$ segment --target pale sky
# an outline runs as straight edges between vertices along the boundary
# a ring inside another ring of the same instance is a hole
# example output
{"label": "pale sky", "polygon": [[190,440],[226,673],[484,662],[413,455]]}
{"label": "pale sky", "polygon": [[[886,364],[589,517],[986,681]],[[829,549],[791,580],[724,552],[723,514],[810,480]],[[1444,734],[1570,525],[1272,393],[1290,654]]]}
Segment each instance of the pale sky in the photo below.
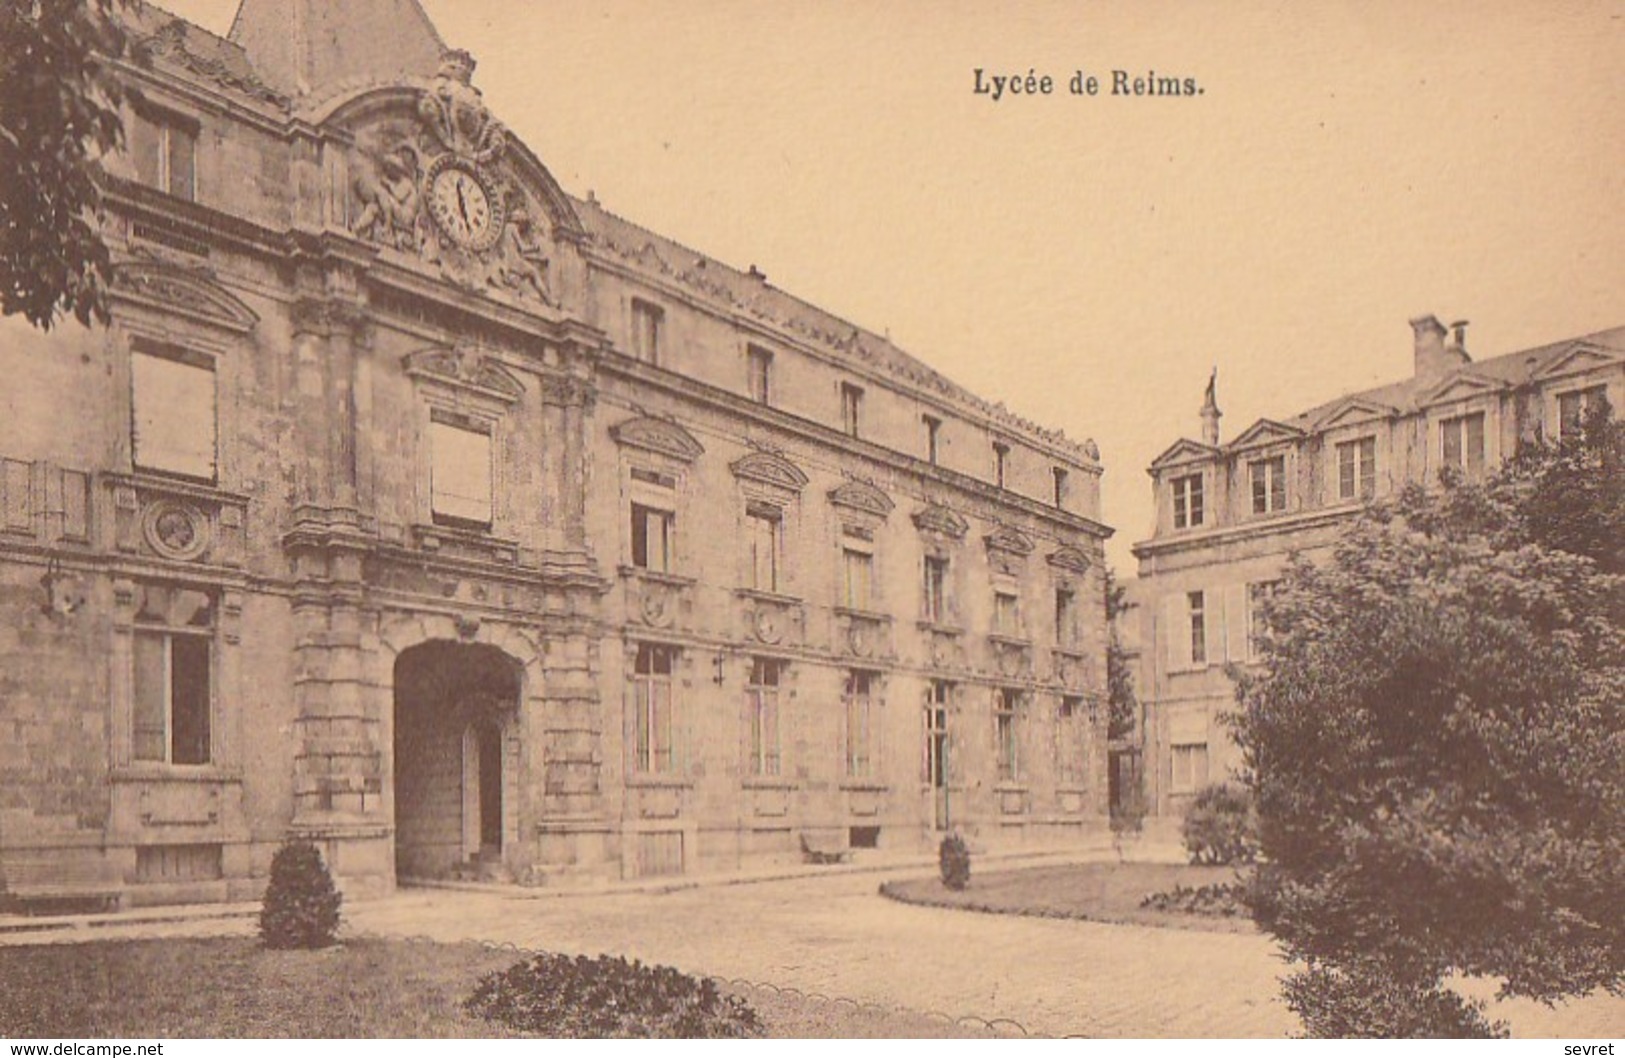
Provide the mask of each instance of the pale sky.
{"label": "pale sky", "polygon": [[[1103,519],[1118,530],[1107,550],[1119,572],[1133,574],[1129,545],[1149,534],[1152,505],[1145,465],[1179,436],[1197,436],[1202,389],[1216,364],[1226,438],[1263,416],[1284,417],[1344,392],[1409,376],[1412,315],[1471,319],[1467,348],[1479,359],[1625,323],[1625,3],[1495,2],[1132,3],[712,0],[521,3],[516,0],[422,0],[445,40],[480,61],[475,80],[498,115],[573,194],[594,190],[608,209],[739,268],[758,265],[775,285],[879,332],[974,391],[1077,439],[1096,438],[1106,467]],[[1197,98],[1111,98],[1111,70],[1195,78],[1205,91]],[[991,100],[973,93],[973,69],[1054,76],[1056,95]],[[237,0],[168,0],[163,6],[224,34]],[[1101,96],[1071,97],[1065,83],[1078,68],[1102,78]]]}

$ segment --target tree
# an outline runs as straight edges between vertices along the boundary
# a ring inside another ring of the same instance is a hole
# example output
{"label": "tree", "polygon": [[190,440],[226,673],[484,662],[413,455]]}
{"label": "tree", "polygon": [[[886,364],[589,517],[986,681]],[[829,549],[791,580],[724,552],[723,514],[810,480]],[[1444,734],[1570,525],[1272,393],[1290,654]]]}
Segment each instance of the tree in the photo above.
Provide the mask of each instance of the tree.
{"label": "tree", "polygon": [[1600,989],[1625,991],[1625,918],[1618,914],[1625,867],[1625,579],[1609,571],[1622,511],[1617,426],[1588,432],[1584,444],[1532,448],[1487,484],[1407,490],[1393,508],[1374,508],[1353,524],[1321,567],[1296,559],[1264,608],[1263,665],[1256,674],[1237,673],[1239,710],[1232,718],[1259,813],[1261,861],[1247,897],[1256,918],[1301,969],[1286,981],[1287,1001],[1314,1035],[1503,1035],[1505,1030],[1444,984],[1455,973],[1500,979],[1503,994],[1547,1001]]}
{"label": "tree", "polygon": [[333,945],[340,922],[342,899],[316,846],[307,840],[288,840],[273,855],[269,881],[263,899],[259,922],[262,941],[267,947],[282,949],[316,949]]}
{"label": "tree", "polygon": [[118,108],[127,91],[118,81],[112,62],[128,54],[128,34],[114,15],[119,0],[0,0],[0,313],[21,314],[33,325],[46,330],[64,313],[84,323],[108,320],[107,291],[112,272],[111,259],[100,233],[100,157],[122,145],[123,127]]}
{"label": "tree", "polygon": [[1117,619],[1131,608],[1126,598],[1126,588],[1116,582],[1115,576],[1108,568],[1106,572],[1105,591],[1107,630],[1108,738],[1113,739],[1128,738],[1137,728],[1139,707],[1134,688],[1132,670],[1129,657],[1121,642],[1117,627]]}

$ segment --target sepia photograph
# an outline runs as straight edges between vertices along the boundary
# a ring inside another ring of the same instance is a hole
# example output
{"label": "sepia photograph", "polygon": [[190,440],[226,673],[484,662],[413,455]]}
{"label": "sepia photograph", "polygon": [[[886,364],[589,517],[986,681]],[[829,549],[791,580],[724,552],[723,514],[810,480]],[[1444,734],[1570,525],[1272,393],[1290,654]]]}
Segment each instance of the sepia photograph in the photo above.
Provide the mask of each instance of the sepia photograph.
{"label": "sepia photograph", "polygon": [[1625,1030],[1625,66],[1625,9],[1611,0],[1440,1],[810,0],[0,0],[0,1034],[11,1054],[161,1056],[170,1041],[577,1038],[1297,1040],[1560,1039],[1568,1054],[1609,1054]]}

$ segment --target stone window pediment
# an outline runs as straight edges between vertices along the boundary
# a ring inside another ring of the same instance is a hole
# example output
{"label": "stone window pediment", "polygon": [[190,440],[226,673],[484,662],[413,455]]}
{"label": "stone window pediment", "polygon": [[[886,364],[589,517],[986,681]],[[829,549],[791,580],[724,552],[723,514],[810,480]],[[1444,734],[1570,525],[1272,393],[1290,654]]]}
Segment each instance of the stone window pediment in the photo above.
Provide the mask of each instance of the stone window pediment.
{"label": "stone window pediment", "polygon": [[733,462],[729,467],[736,478],[757,482],[798,494],[808,483],[809,479],[803,471],[782,455],[764,451],[751,453]]}
{"label": "stone window pediment", "polygon": [[522,398],[525,387],[514,375],[492,357],[469,349],[426,349],[407,355],[403,360],[406,373],[410,376],[489,399],[504,404],[514,404]]}
{"label": "stone window pediment", "polygon": [[912,517],[915,526],[922,532],[933,533],[956,540],[962,540],[968,531],[970,525],[964,517],[947,507],[937,504],[930,504],[915,513]]}
{"label": "stone window pediment", "polygon": [[895,507],[894,502],[880,489],[865,482],[853,480],[845,482],[828,492],[828,499],[831,504],[875,516],[883,521]]}
{"label": "stone window pediment", "polygon": [[618,423],[610,428],[611,435],[618,444],[651,452],[690,464],[705,452],[704,448],[694,436],[676,422],[647,416],[641,416]]}

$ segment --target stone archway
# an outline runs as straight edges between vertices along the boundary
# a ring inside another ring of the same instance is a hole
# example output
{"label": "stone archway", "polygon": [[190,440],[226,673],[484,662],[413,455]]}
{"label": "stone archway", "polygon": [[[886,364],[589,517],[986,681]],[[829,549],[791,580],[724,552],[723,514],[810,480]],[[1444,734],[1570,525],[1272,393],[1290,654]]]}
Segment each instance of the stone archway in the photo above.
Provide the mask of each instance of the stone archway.
{"label": "stone archway", "polygon": [[393,663],[393,729],[394,853],[397,878],[428,878],[475,874],[498,868],[503,861],[516,810],[517,776],[511,775],[506,746],[518,737],[525,670],[521,662],[495,645],[432,639],[400,651]]}

